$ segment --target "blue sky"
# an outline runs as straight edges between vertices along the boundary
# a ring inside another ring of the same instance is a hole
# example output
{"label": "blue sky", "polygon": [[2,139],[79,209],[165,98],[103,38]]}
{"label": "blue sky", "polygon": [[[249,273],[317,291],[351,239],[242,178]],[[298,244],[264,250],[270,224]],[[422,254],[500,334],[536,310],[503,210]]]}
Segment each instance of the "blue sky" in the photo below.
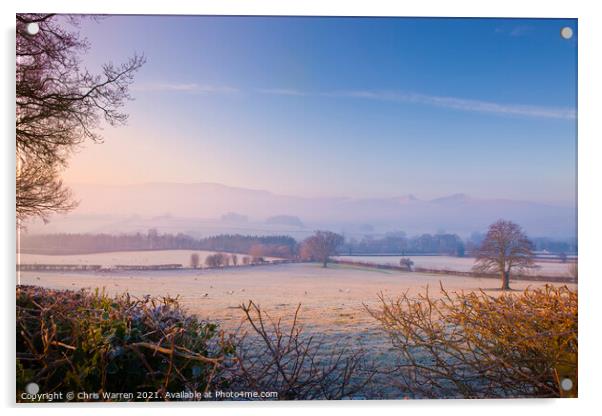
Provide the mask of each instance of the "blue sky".
{"label": "blue sky", "polygon": [[[316,196],[397,196],[411,193],[426,199],[459,192],[477,197],[520,199],[574,205],[576,182],[576,104],[577,20],[489,19],[199,17],[182,16],[113,16],[97,22],[85,22],[80,28],[92,46],[84,61],[92,70],[105,61],[120,62],[136,51],[145,54],[148,61],[136,78],[132,91],[135,100],[126,106],[131,119],[126,127],[104,129],[105,144],[87,146],[75,155],[65,175],[69,182],[129,183],[150,182],[214,182],[293,195]],[[571,26],[576,35],[568,41],[560,36],[561,27]]]}

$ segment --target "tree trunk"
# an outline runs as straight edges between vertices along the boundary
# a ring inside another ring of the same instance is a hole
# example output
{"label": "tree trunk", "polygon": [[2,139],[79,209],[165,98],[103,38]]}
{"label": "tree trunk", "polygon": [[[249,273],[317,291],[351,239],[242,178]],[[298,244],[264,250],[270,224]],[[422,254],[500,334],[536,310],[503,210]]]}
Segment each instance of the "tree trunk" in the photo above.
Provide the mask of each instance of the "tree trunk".
{"label": "tree trunk", "polygon": [[321,267],[325,268],[327,267],[328,257],[324,258],[323,262],[323,266]]}
{"label": "tree trunk", "polygon": [[508,271],[504,271],[501,273],[502,281],[502,285],[501,289],[504,290],[510,290],[509,281],[510,283],[510,274]]}

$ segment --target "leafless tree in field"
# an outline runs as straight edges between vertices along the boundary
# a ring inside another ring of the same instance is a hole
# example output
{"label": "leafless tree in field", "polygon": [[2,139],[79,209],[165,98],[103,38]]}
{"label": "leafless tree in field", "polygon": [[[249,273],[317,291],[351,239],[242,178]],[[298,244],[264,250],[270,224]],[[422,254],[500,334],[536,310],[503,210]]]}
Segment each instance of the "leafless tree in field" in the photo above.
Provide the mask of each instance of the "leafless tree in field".
{"label": "leafless tree in field", "polygon": [[337,247],[344,243],[344,239],[341,235],[328,231],[316,231],[314,235],[303,241],[301,248],[301,256],[306,259],[313,260],[317,260],[322,263],[323,267],[327,267],[329,257],[336,253]]}
{"label": "leafless tree in field", "polygon": [[225,267],[229,265],[230,258],[231,257],[224,253],[214,253],[216,254],[208,255],[205,259],[205,263],[207,267]]}
{"label": "leafless tree in field", "polygon": [[230,256],[224,253],[217,253],[216,255],[218,258],[219,265],[222,267],[226,267],[229,266],[230,260]]}
{"label": "leafless tree in field", "polygon": [[408,271],[413,271],[414,262],[409,258],[401,258],[400,261],[400,266],[404,268]]}
{"label": "leafless tree in field", "polygon": [[200,264],[200,257],[198,253],[192,253],[190,257],[190,264],[192,268],[198,268]]}
{"label": "leafless tree in field", "polygon": [[217,258],[216,255],[208,255],[205,259],[205,265],[211,268],[220,266]]}
{"label": "leafless tree in field", "polygon": [[[24,219],[38,217],[46,221],[51,213],[68,211],[76,205],[68,189],[63,185],[59,174],[77,145],[88,139],[97,142],[103,141],[96,131],[102,121],[112,125],[124,124],[128,115],[118,110],[131,98],[127,89],[133,81],[134,74],[144,63],[144,57],[135,55],[122,65],[103,64],[101,74],[93,74],[81,66],[80,57],[90,46],[74,31],[67,28],[77,26],[78,18],[71,16],[58,16],[51,14],[18,14],[16,18],[16,209],[18,225],[23,226]],[[33,35],[28,32],[28,24],[38,24],[39,32]]]}
{"label": "leafless tree in field", "polygon": [[490,226],[486,236],[483,242],[477,251],[476,260],[473,270],[481,273],[490,272],[497,273],[501,276],[502,284],[501,289],[506,290],[510,289],[510,275],[513,270],[523,270],[527,268],[533,267],[533,245],[521,228],[520,226],[510,221],[499,220]]}

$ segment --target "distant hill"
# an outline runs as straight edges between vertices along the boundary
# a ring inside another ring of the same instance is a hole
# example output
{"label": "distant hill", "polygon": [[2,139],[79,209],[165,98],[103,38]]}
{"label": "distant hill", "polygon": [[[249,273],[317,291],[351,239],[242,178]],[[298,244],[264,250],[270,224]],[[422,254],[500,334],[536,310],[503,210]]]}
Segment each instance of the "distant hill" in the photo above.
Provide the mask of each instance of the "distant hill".
{"label": "distant hill", "polygon": [[101,185],[72,185],[75,196],[80,202],[79,208],[64,216],[53,217],[49,225],[31,224],[29,232],[120,232],[143,231],[155,227],[164,232],[184,232],[193,235],[209,235],[223,233],[272,234],[286,232],[292,235],[303,236],[318,228],[361,235],[372,230],[377,233],[401,229],[411,234],[443,230],[465,236],[475,231],[484,231],[490,223],[500,218],[512,220],[523,226],[531,236],[572,237],[576,234],[576,208],[551,205],[534,202],[502,199],[481,199],[462,194],[456,194],[424,201],[411,195],[395,195],[383,198],[309,198],[274,194],[267,191],[232,187],[213,183],[150,183],[136,185],[111,186]]}
{"label": "distant hill", "polygon": [[249,221],[248,216],[240,214],[233,212],[228,212],[227,214],[223,214],[221,217],[221,221],[227,222],[238,223],[245,223]]}
{"label": "distant hill", "polygon": [[266,219],[266,224],[288,225],[291,226],[302,227],[304,226],[303,222],[299,218],[295,216],[283,215],[276,215],[278,216],[273,216]]}

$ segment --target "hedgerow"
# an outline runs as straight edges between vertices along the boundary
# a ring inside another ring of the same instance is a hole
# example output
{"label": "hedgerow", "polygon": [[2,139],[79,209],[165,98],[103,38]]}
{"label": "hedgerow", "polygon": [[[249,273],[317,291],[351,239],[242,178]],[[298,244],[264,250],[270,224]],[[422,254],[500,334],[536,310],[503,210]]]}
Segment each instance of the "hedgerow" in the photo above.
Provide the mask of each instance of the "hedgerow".
{"label": "hedgerow", "polygon": [[105,392],[126,392],[153,391],[160,397],[167,391],[204,391],[226,386],[228,381],[223,372],[223,364],[234,352],[234,345],[223,334],[215,323],[206,322],[186,313],[172,297],[135,299],[126,294],[111,298],[101,291],[88,292],[59,291],[30,286],[19,286],[16,292],[17,376],[17,396],[21,393],[29,382],[38,383],[41,392],[66,391]]}

